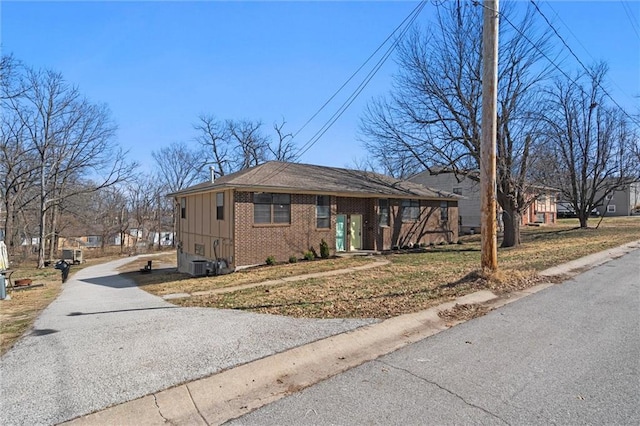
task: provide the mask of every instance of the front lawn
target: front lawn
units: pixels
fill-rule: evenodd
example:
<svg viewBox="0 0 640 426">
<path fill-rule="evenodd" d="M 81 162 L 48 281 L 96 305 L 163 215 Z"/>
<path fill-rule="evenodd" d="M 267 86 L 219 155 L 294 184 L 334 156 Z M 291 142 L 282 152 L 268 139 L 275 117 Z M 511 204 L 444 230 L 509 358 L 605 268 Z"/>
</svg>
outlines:
<svg viewBox="0 0 640 426">
<path fill-rule="evenodd" d="M 384 257 L 391 263 L 376 268 L 342 275 L 247 289 L 217 295 L 195 296 L 174 301 L 177 305 L 237 309 L 300 317 L 334 318 L 357 317 L 384 318 L 417 311 L 483 288 L 504 292 L 527 287 L 541 281 L 537 275 L 538 271 L 590 254 L 640 239 L 640 217 L 605 218 L 598 229 L 577 229 L 577 219 L 560 220 L 555 226 L 523 227 L 522 232 L 523 243 L 519 248 L 500 249 L 498 255 L 500 271 L 488 280 L 479 273 L 480 259 L 480 239 L 478 235 L 462 237 L 463 244 L 435 246 L 423 253 L 390 254 Z M 346 267 L 349 261 L 361 264 L 372 260 L 365 258 L 354 258 L 258 268 L 220 277 L 192 278 L 173 273 L 148 275 L 132 274 L 144 289 L 159 295 L 170 293 L 188 293 L 289 276 L 296 274 Z"/>
</svg>

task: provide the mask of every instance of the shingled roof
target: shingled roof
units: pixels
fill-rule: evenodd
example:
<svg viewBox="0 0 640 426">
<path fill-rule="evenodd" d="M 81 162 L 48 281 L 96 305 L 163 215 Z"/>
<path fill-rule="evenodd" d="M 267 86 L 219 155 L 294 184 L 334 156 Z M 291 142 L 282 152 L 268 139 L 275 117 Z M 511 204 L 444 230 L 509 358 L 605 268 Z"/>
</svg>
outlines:
<svg viewBox="0 0 640 426">
<path fill-rule="evenodd" d="M 454 199 L 461 198 L 454 194 L 429 188 L 422 185 L 371 172 L 306 164 L 271 161 L 255 167 L 220 177 L 213 182 L 205 182 L 168 195 L 173 197 L 232 188 L 241 190 L 270 192 L 313 193 L 342 194 L 363 197 L 390 197 L 409 198 L 413 197 L 437 199 L 441 198 Z"/>
</svg>

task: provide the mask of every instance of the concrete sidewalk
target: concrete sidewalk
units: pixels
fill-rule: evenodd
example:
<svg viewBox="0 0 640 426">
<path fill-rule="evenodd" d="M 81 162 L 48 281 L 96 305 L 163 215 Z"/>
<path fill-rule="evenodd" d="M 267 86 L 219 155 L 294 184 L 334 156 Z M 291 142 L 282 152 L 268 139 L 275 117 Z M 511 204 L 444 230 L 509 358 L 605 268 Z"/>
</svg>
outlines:
<svg viewBox="0 0 640 426">
<path fill-rule="evenodd" d="M 447 329 L 452 324 L 447 324 L 438 316 L 438 312 L 451 308 L 456 304 L 480 303 L 494 308 L 502 306 L 554 285 L 542 284 L 535 287 L 499 298 L 489 291 L 481 291 L 418 313 L 404 315 L 321 340 L 227 370 L 221 373 L 160 392 L 68 422 L 74 425 L 120 424 L 219 424 L 242 415 L 326 379 Z M 569 277 L 594 266 L 622 256 L 640 248 L 640 240 L 626 245 L 543 271 L 542 275 L 553 277 Z"/>
<path fill-rule="evenodd" d="M 60 296 L 41 313 L 30 330 L 0 360 L 0 425 L 29 425 L 54 424 L 151 394 L 187 382 L 210 376 L 235 366 L 247 363 L 374 322 L 379 320 L 332 320 L 300 319 L 228 310 L 177 307 L 140 289 L 132 282 L 118 274 L 117 268 L 134 259 L 128 258 L 82 269 L 75 274 L 64 284 Z M 135 416 L 121 420 L 134 422 Z"/>
</svg>

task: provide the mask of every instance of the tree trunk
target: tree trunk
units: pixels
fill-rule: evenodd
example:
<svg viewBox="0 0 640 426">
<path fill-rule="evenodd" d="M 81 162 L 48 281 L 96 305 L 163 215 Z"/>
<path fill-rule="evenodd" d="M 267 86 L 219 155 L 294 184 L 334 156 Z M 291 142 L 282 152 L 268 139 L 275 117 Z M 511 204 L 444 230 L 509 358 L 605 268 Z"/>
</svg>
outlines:
<svg viewBox="0 0 640 426">
<path fill-rule="evenodd" d="M 578 215 L 579 222 L 580 224 L 580 228 L 587 228 L 588 226 L 588 221 L 589 215 L 587 212 L 586 214 L 583 212 L 579 212 Z"/>
<path fill-rule="evenodd" d="M 9 256 L 14 255 L 15 240 L 13 226 L 15 213 L 13 203 L 11 203 L 7 200 L 5 203 L 5 207 L 6 215 L 4 226 L 4 237 L 6 244 Z"/>
<path fill-rule="evenodd" d="M 508 211 L 504 210 L 502 214 L 504 231 L 503 232 L 503 238 L 502 242 L 501 247 L 505 248 L 508 247 L 516 247 L 520 245 L 520 230 L 521 214 L 515 210 Z"/>
<path fill-rule="evenodd" d="M 45 249 L 46 237 L 46 212 L 44 209 L 44 202 L 41 202 L 40 221 L 39 232 L 38 255 L 38 268 L 40 269 L 44 268 Z"/>
<path fill-rule="evenodd" d="M 54 205 L 53 208 L 51 222 L 51 231 L 49 251 L 49 260 L 52 260 L 56 258 L 57 242 L 58 235 L 57 230 L 58 209 L 57 205 Z"/>
</svg>

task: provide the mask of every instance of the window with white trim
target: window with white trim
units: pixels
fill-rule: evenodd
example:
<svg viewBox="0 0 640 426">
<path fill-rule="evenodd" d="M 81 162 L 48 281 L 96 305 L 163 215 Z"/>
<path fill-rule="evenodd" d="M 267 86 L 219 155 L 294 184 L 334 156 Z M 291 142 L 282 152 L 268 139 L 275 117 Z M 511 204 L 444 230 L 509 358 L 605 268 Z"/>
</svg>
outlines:
<svg viewBox="0 0 640 426">
<path fill-rule="evenodd" d="M 610 213 L 615 213 L 616 211 L 616 205 L 611 204 L 607 206 L 607 212 Z"/>
</svg>

